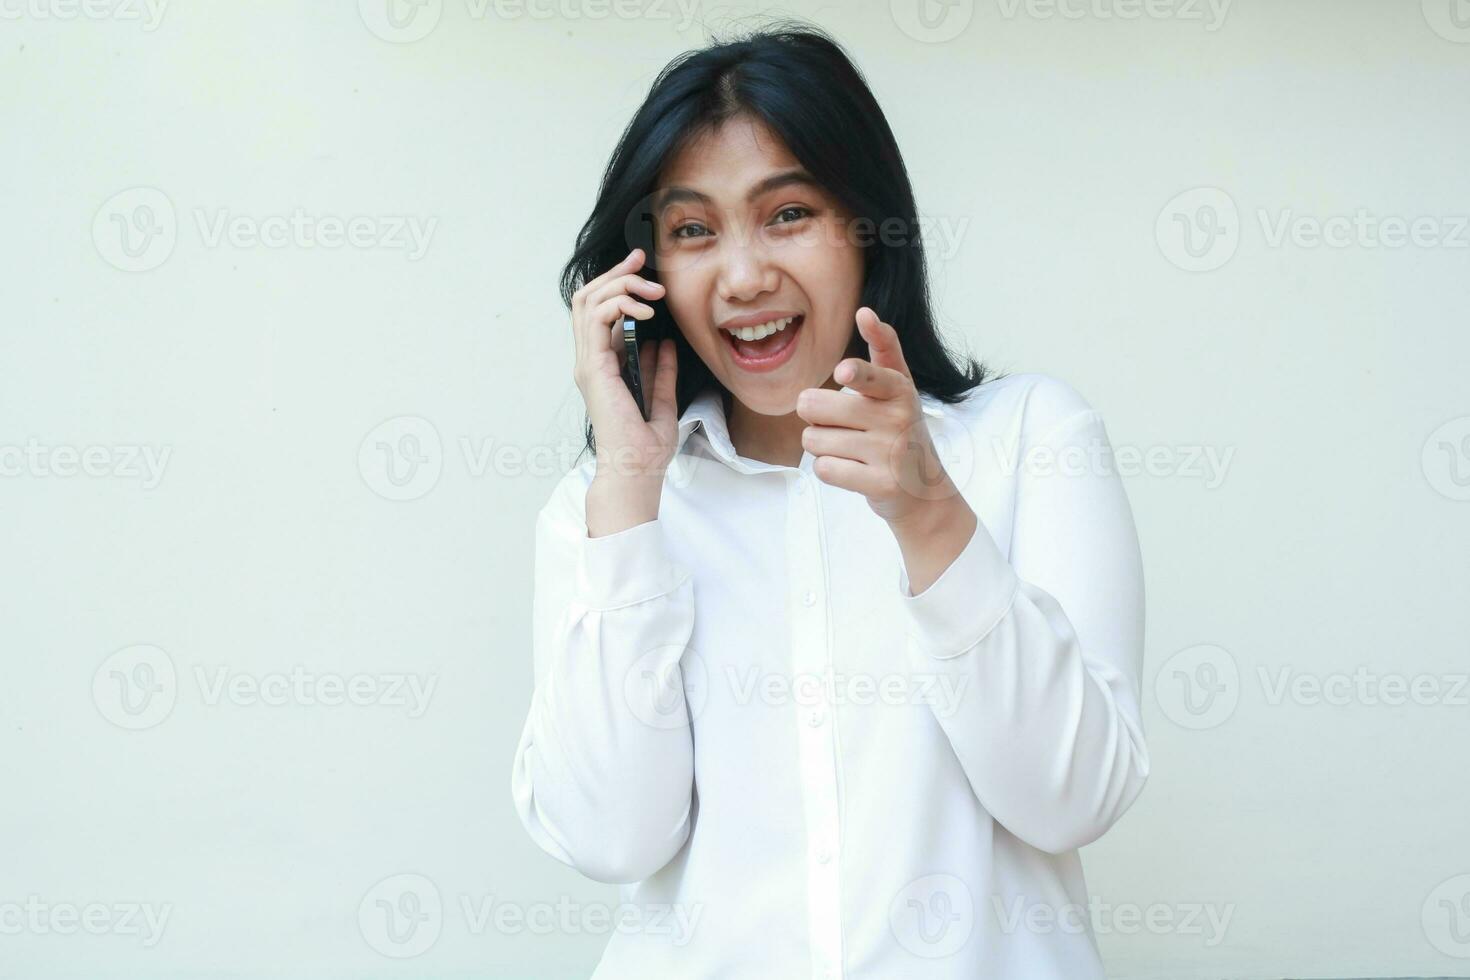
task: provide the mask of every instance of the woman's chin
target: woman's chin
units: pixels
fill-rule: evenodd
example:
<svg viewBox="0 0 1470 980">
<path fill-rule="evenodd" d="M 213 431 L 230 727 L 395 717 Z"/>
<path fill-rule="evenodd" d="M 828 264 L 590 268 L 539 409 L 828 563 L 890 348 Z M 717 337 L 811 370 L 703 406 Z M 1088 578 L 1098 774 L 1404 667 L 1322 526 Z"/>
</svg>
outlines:
<svg viewBox="0 0 1470 980">
<path fill-rule="evenodd" d="M 748 380 L 730 387 L 731 394 L 747 409 L 754 414 L 775 417 L 788 415 L 796 411 L 796 404 L 800 392 L 811 385 L 797 385 L 790 383 L 780 383 L 773 380 L 770 384 L 752 383 Z"/>
</svg>

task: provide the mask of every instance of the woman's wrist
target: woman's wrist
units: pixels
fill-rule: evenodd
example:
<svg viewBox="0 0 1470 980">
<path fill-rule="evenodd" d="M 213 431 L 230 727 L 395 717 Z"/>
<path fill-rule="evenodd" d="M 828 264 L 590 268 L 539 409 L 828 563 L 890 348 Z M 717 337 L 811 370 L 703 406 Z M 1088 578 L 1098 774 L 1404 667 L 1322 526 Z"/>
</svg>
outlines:
<svg viewBox="0 0 1470 980">
<path fill-rule="evenodd" d="M 603 537 L 654 520 L 658 517 L 663 479 L 663 474 L 652 475 L 648 474 L 609 475 L 597 474 L 590 483 L 586 499 L 586 520 L 588 537 Z"/>
</svg>

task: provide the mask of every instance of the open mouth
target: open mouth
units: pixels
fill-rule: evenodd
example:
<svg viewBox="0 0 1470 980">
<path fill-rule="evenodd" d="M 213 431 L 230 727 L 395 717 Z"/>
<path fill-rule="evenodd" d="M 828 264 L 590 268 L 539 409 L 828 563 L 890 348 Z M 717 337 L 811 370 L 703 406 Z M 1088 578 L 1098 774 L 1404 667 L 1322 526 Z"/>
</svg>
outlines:
<svg viewBox="0 0 1470 980">
<path fill-rule="evenodd" d="M 737 365 L 747 370 L 760 371 L 773 369 L 786 361 L 794 350 L 796 335 L 806 320 L 804 314 L 799 314 L 780 329 L 758 340 L 743 340 L 728 331 L 721 331 L 725 337 Z"/>
</svg>

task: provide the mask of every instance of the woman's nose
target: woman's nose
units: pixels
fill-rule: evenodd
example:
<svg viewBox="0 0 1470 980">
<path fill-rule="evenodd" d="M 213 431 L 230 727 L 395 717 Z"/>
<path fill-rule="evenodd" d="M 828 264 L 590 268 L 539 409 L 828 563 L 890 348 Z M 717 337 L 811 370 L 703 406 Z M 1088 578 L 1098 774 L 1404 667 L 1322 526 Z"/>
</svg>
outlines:
<svg viewBox="0 0 1470 980">
<path fill-rule="evenodd" d="M 721 281 L 720 286 L 722 294 L 731 301 L 748 300 L 775 288 L 777 274 L 759 241 L 732 244 L 725 249 L 722 256 Z"/>
</svg>

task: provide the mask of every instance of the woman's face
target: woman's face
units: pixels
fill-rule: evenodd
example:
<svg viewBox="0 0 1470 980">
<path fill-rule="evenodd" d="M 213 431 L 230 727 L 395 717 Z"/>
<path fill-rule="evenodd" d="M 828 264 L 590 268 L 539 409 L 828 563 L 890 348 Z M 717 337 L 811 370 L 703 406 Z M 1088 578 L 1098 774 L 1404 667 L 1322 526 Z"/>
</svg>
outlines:
<svg viewBox="0 0 1470 980">
<path fill-rule="evenodd" d="M 863 249 L 852 240 L 850 219 L 836 199 L 804 175 L 805 171 L 777 135 L 760 121 L 743 115 L 694 140 L 667 164 L 654 196 L 654 269 L 666 290 L 665 302 L 688 343 L 731 394 L 755 414 L 784 415 L 794 412 L 798 394 L 806 388 L 827 386 L 852 337 L 863 281 Z M 733 345 L 728 322 L 753 315 L 760 320 L 800 317 L 763 343 L 783 348 L 760 363 Z"/>
</svg>

